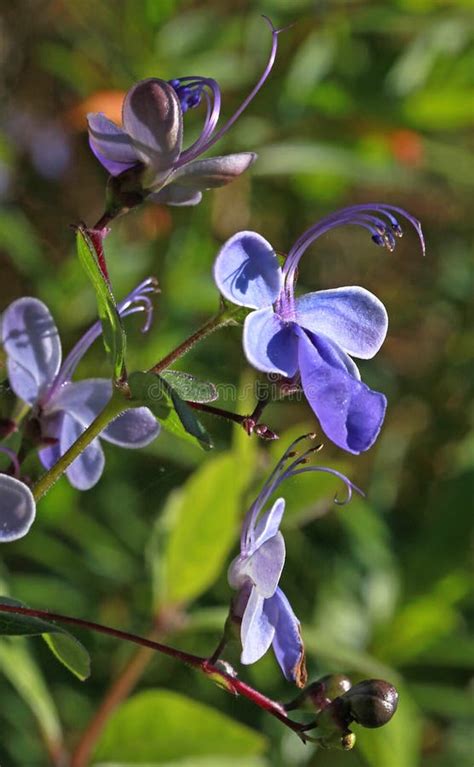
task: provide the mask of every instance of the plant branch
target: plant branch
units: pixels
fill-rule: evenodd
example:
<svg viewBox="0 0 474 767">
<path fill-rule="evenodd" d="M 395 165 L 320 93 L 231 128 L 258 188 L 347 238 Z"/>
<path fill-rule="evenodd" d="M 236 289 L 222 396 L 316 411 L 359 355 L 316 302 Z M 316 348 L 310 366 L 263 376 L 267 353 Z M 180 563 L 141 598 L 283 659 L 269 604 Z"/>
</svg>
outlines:
<svg viewBox="0 0 474 767">
<path fill-rule="evenodd" d="M 50 621 L 54 621 L 93 631 L 113 637 L 120 640 L 130 642 L 155 651 L 181 662 L 203 673 L 233 695 L 241 695 L 276 718 L 305 741 L 304 725 L 289 718 L 283 706 L 279 703 L 274 701 L 211 662 L 209 659 L 200 657 L 144 637 L 90 621 L 47 611 L 5 604 L 0 604 L 0 612 L 24 615 Z"/>
</svg>

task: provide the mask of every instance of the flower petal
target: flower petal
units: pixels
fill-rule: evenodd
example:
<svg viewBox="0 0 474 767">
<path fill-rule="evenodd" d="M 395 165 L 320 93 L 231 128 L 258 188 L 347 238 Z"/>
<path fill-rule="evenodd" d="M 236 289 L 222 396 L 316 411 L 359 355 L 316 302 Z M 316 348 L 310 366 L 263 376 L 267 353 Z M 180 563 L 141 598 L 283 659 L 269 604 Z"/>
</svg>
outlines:
<svg viewBox="0 0 474 767">
<path fill-rule="evenodd" d="M 374 391 L 352 376 L 339 356 L 335 354 L 333 344 L 323 337 L 300 330 L 299 349 L 298 357 L 303 389 L 308 402 L 318 418 L 324 432 L 337 446 L 356 454 L 369 449 L 375 441 L 382 425 L 386 408 L 386 399 L 384 395 Z"/>
<path fill-rule="evenodd" d="M 48 470 L 58 461 L 61 455 L 59 440 L 64 413 L 59 412 L 49 415 L 42 415 L 40 420 L 41 426 L 41 437 L 44 439 L 57 440 L 47 447 L 41 448 L 38 452 L 39 457 L 43 466 Z"/>
<path fill-rule="evenodd" d="M 277 611 L 277 619 L 275 627 L 275 633 L 272 644 L 276 658 L 287 680 L 295 682 L 300 688 L 306 684 L 307 678 L 304 649 L 300 629 L 300 623 L 295 615 L 287 598 L 279 587 L 273 597 L 265 602 L 264 610 L 270 614 L 270 620 L 274 620 L 274 615 Z"/>
<path fill-rule="evenodd" d="M 2 317 L 2 342 L 8 356 L 7 363 L 8 375 L 11 386 L 16 395 L 31 405 L 39 399 L 53 380 L 59 369 L 61 362 L 61 346 L 57 328 L 51 314 L 45 304 L 35 298 L 25 297 L 15 301 L 7 308 Z"/>
<path fill-rule="evenodd" d="M 241 637 L 242 647 L 241 662 L 244 664 L 250 664 L 256 662 L 266 653 L 270 646 L 274 637 L 275 632 L 273 611 L 270 606 L 268 610 L 264 611 L 265 600 L 254 587 L 251 591 L 243 616 L 241 626 Z"/>
<path fill-rule="evenodd" d="M 112 382 L 108 379 L 86 379 L 79 382 L 70 382 L 64 385 L 58 392 L 53 395 L 47 405 L 48 414 L 63 411 L 69 414 L 85 428 L 87 428 L 109 401 L 112 395 Z"/>
<path fill-rule="evenodd" d="M 136 165 L 141 161 L 129 136 L 113 122 L 102 113 L 89 113 L 87 117 L 89 128 L 89 144 L 95 156 L 111 175 L 115 176 Z"/>
<path fill-rule="evenodd" d="M 307 294 L 297 299 L 295 303 L 297 323 L 309 331 L 327 336 L 349 354 L 364 359 L 368 359 L 374 356 L 380 348 L 385 338 L 388 325 L 388 317 L 385 307 L 375 295 L 361 287 L 352 286 L 329 290 L 325 290 Z"/>
<path fill-rule="evenodd" d="M 105 458 L 99 440 L 95 438 L 86 448 L 71 464 L 65 472 L 72 486 L 80 490 L 88 490 L 96 484 L 102 475 L 105 463 Z M 60 436 L 60 446 L 62 456 L 85 430 L 83 425 L 65 412 L 63 419 Z"/>
<path fill-rule="evenodd" d="M 184 165 L 176 171 L 173 177 L 179 184 L 193 189 L 200 190 L 223 186 L 231 182 L 249 168 L 257 158 L 257 154 L 250 152 L 234 154 L 193 161 Z"/>
<path fill-rule="evenodd" d="M 19 539 L 27 534 L 35 518 L 36 512 L 35 501 L 31 491 L 24 483 L 8 475 L 0 474 L 0 543 L 9 542 Z"/>
<path fill-rule="evenodd" d="M 157 171 L 163 171 L 170 170 L 173 164 L 180 154 L 182 142 L 182 113 L 179 99 L 173 87 L 165 81 L 155 78 L 151 78 L 138 83 L 128 91 L 123 104 L 123 125 L 129 135 L 140 158 L 146 165 L 151 166 Z"/>
<path fill-rule="evenodd" d="M 199 204 L 202 198 L 202 193 L 189 188 L 183 187 L 177 184 L 171 183 L 165 186 L 158 192 L 148 195 L 147 200 L 159 204 L 165 204 L 175 206 L 193 206 Z"/>
<path fill-rule="evenodd" d="M 145 407 L 130 409 L 118 416 L 100 435 L 100 437 L 113 444 L 127 448 L 140 448 L 149 444 L 159 435 L 161 427 L 159 423 L 149 409 Z"/>
<path fill-rule="evenodd" d="M 285 508 L 285 498 L 279 498 L 268 511 L 264 513 L 255 528 L 254 537 L 254 546 L 257 548 L 274 536 L 278 532 Z"/>
<path fill-rule="evenodd" d="M 298 337 L 293 324 L 283 323 L 270 306 L 253 312 L 245 318 L 243 333 L 243 347 L 248 360 L 255 368 L 264 372 L 278 374 L 290 378 L 295 375 L 298 367 Z"/>
<path fill-rule="evenodd" d="M 251 579 L 260 595 L 266 598 L 271 597 L 274 593 L 276 589 L 284 566 L 285 558 L 285 545 L 283 537 L 281 533 L 277 532 L 274 536 L 265 541 L 252 555 L 244 560 L 243 564 L 242 573 Z"/>
<path fill-rule="evenodd" d="M 214 278 L 218 288 L 224 297 L 235 304 L 257 309 L 270 306 L 277 298 L 282 287 L 282 272 L 275 252 L 270 244 L 261 236 L 257 233 L 249 231 L 243 231 L 236 234 L 224 243 L 217 256 L 214 267 Z"/>
</svg>

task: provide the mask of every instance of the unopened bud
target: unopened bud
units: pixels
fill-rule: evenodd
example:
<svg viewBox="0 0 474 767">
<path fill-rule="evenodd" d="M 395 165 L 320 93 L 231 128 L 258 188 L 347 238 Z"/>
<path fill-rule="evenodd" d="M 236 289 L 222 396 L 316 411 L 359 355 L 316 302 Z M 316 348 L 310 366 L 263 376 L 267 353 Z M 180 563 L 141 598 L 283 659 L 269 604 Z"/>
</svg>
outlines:
<svg viewBox="0 0 474 767">
<path fill-rule="evenodd" d="M 348 691 L 351 687 L 351 682 L 349 678 L 342 674 L 327 675 L 307 686 L 299 696 L 285 706 L 286 710 L 292 710 L 300 708 L 317 712 L 327 707 L 333 699 L 342 695 Z"/>
<path fill-rule="evenodd" d="M 367 728 L 375 728 L 385 725 L 392 717 L 397 710 L 398 702 L 398 693 L 394 686 L 382 680 L 372 679 L 360 682 L 343 695 L 342 700 L 347 708 L 347 712 L 351 720 Z"/>
</svg>

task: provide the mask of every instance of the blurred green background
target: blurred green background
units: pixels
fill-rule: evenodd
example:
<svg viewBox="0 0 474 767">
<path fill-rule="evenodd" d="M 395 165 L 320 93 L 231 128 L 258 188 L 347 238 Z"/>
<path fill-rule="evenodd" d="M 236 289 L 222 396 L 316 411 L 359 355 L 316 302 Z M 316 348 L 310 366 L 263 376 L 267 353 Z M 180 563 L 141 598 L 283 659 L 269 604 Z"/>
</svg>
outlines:
<svg viewBox="0 0 474 767">
<path fill-rule="evenodd" d="M 285 765 L 324 767 L 469 767 L 473 764 L 469 685 L 474 649 L 468 630 L 470 616 L 468 550 L 473 491 L 474 435 L 472 428 L 472 188 L 474 184 L 472 4 L 466 0 L 330 1 L 285 0 L 190 2 L 183 0 L 18 0 L 1 8 L 0 220 L 1 308 L 24 293 L 38 296 L 51 307 L 67 350 L 95 318 L 94 294 L 74 255 L 70 224 L 84 219 L 91 226 L 101 213 L 106 176 L 87 148 L 86 111 L 103 111 L 118 120 L 123 94 L 135 80 L 154 75 L 166 79 L 197 73 L 217 78 L 223 91 L 223 115 L 230 115 L 260 76 L 271 40 L 260 14 L 267 13 L 277 25 L 295 24 L 281 36 L 277 62 L 267 85 L 214 152 L 256 150 L 260 158 L 250 172 L 229 187 L 206 194 L 200 207 L 180 210 L 147 205 L 116 222 L 106 246 L 116 297 L 122 297 L 144 276 L 155 274 L 161 285 L 152 331 L 143 337 L 137 317 L 129 319 L 129 368 L 150 366 L 214 313 L 218 301 L 210 270 L 219 244 L 240 228 L 256 229 L 283 252 L 315 220 L 338 207 L 359 202 L 386 202 L 404 207 L 423 222 L 428 252 L 424 260 L 414 233 L 408 230 L 392 255 L 375 247 L 363 231 L 346 228 L 329 234 L 306 253 L 299 284 L 310 290 L 359 283 L 379 295 L 390 313 L 389 336 L 377 358 L 360 366 L 366 383 L 388 394 L 389 409 L 382 435 L 368 455 L 348 456 L 329 444 L 318 457 L 323 465 L 342 468 L 368 495 L 341 510 L 331 502 L 338 484 L 315 475 L 285 487 L 287 562 L 281 583 L 303 623 L 310 678 L 341 670 L 354 678 L 383 677 L 397 684 L 402 695 L 398 714 L 385 729 L 358 733 L 358 747 L 349 754 L 315 751 L 246 701 L 231 698 L 195 673 L 164 658 L 148 658 L 109 638 L 81 635 L 94 660 L 91 680 L 81 684 L 56 662 L 39 639 L 2 640 L 0 647 L 0 766 L 62 767 L 124 668 L 136 672 L 137 684 L 125 705 L 112 713 L 89 764 L 263 767 Z M 280 442 L 267 445 L 206 417 L 217 448 L 209 455 L 163 432 L 154 445 L 137 453 L 106 445 L 107 467 L 101 483 L 89 493 L 77 494 L 63 478 L 39 506 L 37 521 L 27 538 L 2 548 L 0 575 L 3 592 L 34 606 L 67 612 L 146 634 L 158 615 L 158 635 L 183 648 L 205 655 L 216 645 L 230 594 L 225 570 L 236 549 L 239 520 L 269 469 L 292 437 L 316 427 L 305 403 L 283 402 L 268 407 L 263 420 L 280 434 Z M 212 336 L 181 361 L 179 367 L 218 383 L 250 384 L 254 381 L 241 352 L 241 330 L 231 327 Z M 241 676 L 279 700 L 293 697 L 270 653 L 259 664 L 241 669 Z M 97 343 L 80 367 L 83 376 L 108 375 L 102 348 Z M 186 137 L 195 135 L 203 115 L 197 110 L 186 116 Z M 253 400 L 223 405 L 251 411 Z M 238 664 L 237 646 L 227 656 Z"/>
</svg>

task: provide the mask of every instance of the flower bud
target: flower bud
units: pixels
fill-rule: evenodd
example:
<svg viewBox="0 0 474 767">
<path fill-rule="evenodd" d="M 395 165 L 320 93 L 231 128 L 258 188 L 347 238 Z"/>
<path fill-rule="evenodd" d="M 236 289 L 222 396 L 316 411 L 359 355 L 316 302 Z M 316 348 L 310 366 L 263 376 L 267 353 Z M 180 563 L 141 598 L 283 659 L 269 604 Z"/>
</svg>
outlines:
<svg viewBox="0 0 474 767">
<path fill-rule="evenodd" d="M 354 686 L 342 696 L 350 720 L 368 728 L 375 728 L 385 725 L 393 717 L 398 705 L 398 692 L 391 684 L 382 680 L 372 679 L 362 681 Z"/>
<path fill-rule="evenodd" d="M 351 682 L 349 678 L 342 674 L 327 675 L 307 686 L 299 696 L 285 706 L 286 710 L 293 710 L 297 708 L 302 708 L 313 711 L 319 711 L 327 707 L 333 699 L 342 695 L 348 691 L 351 687 Z"/>
</svg>

